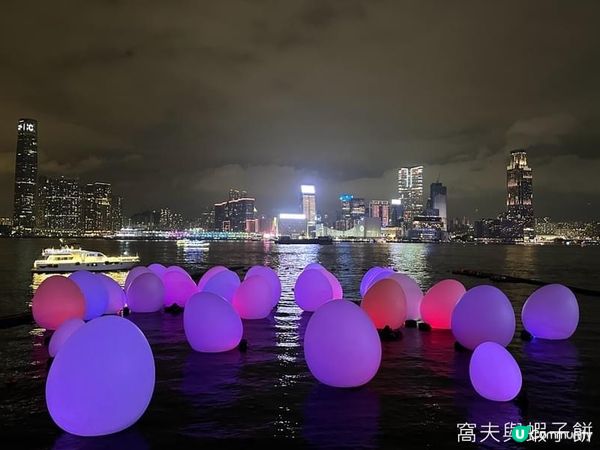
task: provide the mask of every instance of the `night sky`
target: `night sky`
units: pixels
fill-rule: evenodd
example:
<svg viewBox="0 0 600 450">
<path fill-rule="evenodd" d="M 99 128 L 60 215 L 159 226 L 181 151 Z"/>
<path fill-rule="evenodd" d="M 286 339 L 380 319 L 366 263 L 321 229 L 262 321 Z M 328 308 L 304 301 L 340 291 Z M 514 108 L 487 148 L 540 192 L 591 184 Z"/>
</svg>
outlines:
<svg viewBox="0 0 600 450">
<path fill-rule="evenodd" d="M 509 149 L 527 147 L 533 169 L 536 215 L 564 219 L 597 219 L 600 202 L 600 1 L 585 1 L 339 1 L 164 1 L 44 1 L 4 1 L 0 9 L 0 215 L 11 215 L 17 119 L 24 116 L 39 119 L 40 173 L 77 176 L 83 181 L 109 181 L 125 198 L 126 213 L 167 206 L 194 217 L 205 206 L 225 198 L 229 187 L 244 188 L 257 197 L 258 210 L 268 214 L 296 207 L 300 183 L 316 183 L 319 211 L 334 209 L 339 193 L 348 192 L 369 198 L 391 199 L 396 193 L 396 167 L 424 163 L 426 184 L 438 178 L 448 186 L 450 216 L 491 217 L 504 209 L 506 163 Z"/>
</svg>

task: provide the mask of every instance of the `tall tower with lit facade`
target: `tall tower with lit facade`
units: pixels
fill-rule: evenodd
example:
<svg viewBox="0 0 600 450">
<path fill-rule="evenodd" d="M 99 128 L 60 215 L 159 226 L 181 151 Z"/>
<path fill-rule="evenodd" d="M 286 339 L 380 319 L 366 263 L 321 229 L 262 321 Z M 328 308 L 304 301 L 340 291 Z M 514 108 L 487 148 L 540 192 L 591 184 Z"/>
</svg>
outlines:
<svg viewBox="0 0 600 450">
<path fill-rule="evenodd" d="M 507 217 L 511 219 L 522 220 L 525 226 L 533 226 L 534 213 L 533 206 L 533 180 L 532 169 L 528 166 L 527 159 L 527 155 L 525 150 L 513 150 L 510 154 L 510 159 L 507 168 L 507 196 L 506 200 L 507 210 Z"/>
<path fill-rule="evenodd" d="M 19 119 L 17 127 L 17 142 L 15 172 L 14 203 L 14 208 L 13 227 L 17 233 L 31 233 L 36 226 L 36 208 L 38 165 L 37 132 L 38 124 L 36 120 L 30 119 Z"/>
<path fill-rule="evenodd" d="M 404 209 L 405 219 L 410 221 L 416 215 L 423 213 L 423 166 L 404 167 L 398 170 L 398 188 L 399 198 Z"/>
<path fill-rule="evenodd" d="M 306 218 L 307 226 L 307 234 L 309 235 L 314 234 L 315 230 L 317 213 L 316 212 L 316 191 L 314 185 L 301 185 L 302 205 L 302 211 Z"/>
</svg>

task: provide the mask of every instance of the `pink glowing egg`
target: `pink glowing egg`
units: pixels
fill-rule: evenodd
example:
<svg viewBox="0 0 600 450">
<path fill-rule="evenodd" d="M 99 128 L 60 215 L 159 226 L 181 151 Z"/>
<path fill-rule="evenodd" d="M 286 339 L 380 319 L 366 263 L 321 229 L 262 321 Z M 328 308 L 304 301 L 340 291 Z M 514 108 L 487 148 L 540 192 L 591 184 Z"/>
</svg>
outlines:
<svg viewBox="0 0 600 450">
<path fill-rule="evenodd" d="M 48 349 L 50 357 L 55 357 L 58 352 L 63 345 L 70 336 L 78 329 L 86 323 L 81 318 L 74 318 L 64 321 L 60 326 L 52 335 L 49 344 Z"/>
<path fill-rule="evenodd" d="M 165 266 L 159 263 L 153 263 L 148 266 L 148 269 L 158 276 L 162 279 L 162 276 L 166 273 L 167 269 Z"/>
<path fill-rule="evenodd" d="M 74 332 L 61 348 L 50 368 L 46 383 L 46 403 L 51 417 L 60 428 L 72 434 L 82 436 L 99 436 L 115 433 L 131 426 L 143 415 L 153 394 L 155 382 L 155 367 L 152 351 L 143 333 L 130 321 L 118 316 L 104 316 L 91 321 Z"/>
<path fill-rule="evenodd" d="M 107 275 L 102 273 L 98 273 L 97 275 L 103 284 L 108 294 L 108 302 L 105 314 L 117 314 L 124 308 L 126 300 L 125 294 L 123 290 L 119 284 L 113 279 Z"/>
<path fill-rule="evenodd" d="M 225 268 L 225 270 L 221 270 L 215 271 L 210 274 L 207 272 L 202 278 L 199 283 L 198 291 L 203 292 L 210 292 L 220 296 L 231 302 L 233 299 L 234 294 L 240 285 L 240 280 L 237 273 Z M 209 275 L 208 279 L 204 280 L 207 275 Z"/>
<path fill-rule="evenodd" d="M 186 272 L 182 272 L 178 270 L 167 270 L 163 278 L 164 290 L 164 305 L 169 306 L 176 304 L 181 307 L 183 307 L 187 301 L 193 294 L 197 292 L 197 286 L 191 278 Z"/>
<path fill-rule="evenodd" d="M 434 328 L 439 329 L 451 329 L 451 323 L 452 313 L 456 305 L 466 290 L 463 284 L 456 280 L 450 279 L 446 279 L 437 283 L 430 288 L 424 296 L 420 305 L 422 319 Z"/>
<path fill-rule="evenodd" d="M 383 279 L 392 279 L 400 284 L 400 285 L 404 291 L 407 305 L 407 319 L 416 320 L 420 318 L 420 305 L 422 300 L 423 294 L 417 282 L 409 276 L 405 274 L 391 271 L 392 270 L 384 270 L 373 277 L 371 285 Z"/>
<path fill-rule="evenodd" d="M 387 268 L 376 266 L 368 270 L 363 277 L 360 284 L 360 294 L 362 298 L 365 295 L 372 283 L 374 278 L 382 273 L 386 273 L 393 272 L 392 268 Z"/>
<path fill-rule="evenodd" d="M 128 306 L 132 312 L 141 313 L 146 313 L 159 311 L 162 307 L 165 301 L 165 289 L 162 281 L 156 274 L 149 272 L 140 275 L 134 279 L 127 292 L 127 302 Z"/>
<path fill-rule="evenodd" d="M 454 337 L 462 346 L 472 350 L 480 344 L 487 341 L 495 342 L 503 346 L 507 346 L 513 338 L 515 330 L 515 314 L 511 303 L 504 293 L 496 287 L 488 285 L 480 285 L 466 291 L 454 308 L 451 320 L 451 326 Z"/>
<path fill-rule="evenodd" d="M 84 317 L 85 320 L 90 320 L 105 314 L 108 305 L 109 297 L 108 292 L 99 276 L 91 272 L 82 270 L 73 273 L 68 277 L 77 284 L 83 293 L 85 300 L 86 307 Z"/>
<path fill-rule="evenodd" d="M 302 309 L 306 311 L 314 311 L 325 303 L 334 299 L 334 292 L 329 277 L 325 274 L 323 270 L 315 269 L 310 269 L 302 272 L 297 279 L 294 288 L 294 295 L 297 305 Z"/>
<path fill-rule="evenodd" d="M 124 289 L 126 293 L 128 289 L 131 284 L 136 277 L 144 273 L 152 272 L 147 267 L 143 266 L 135 266 L 128 272 L 124 285 Z"/>
<path fill-rule="evenodd" d="M 338 279 L 330 272 L 326 270 L 323 270 L 323 272 L 326 276 L 328 279 L 332 289 L 332 293 L 333 299 L 342 299 L 343 297 L 343 290 L 341 285 Z"/>
<path fill-rule="evenodd" d="M 404 323 L 406 319 L 406 300 L 404 292 L 402 288 L 396 281 L 389 279 L 382 279 L 371 286 L 361 302 L 361 307 L 368 315 L 377 329 L 382 329 L 388 326 L 393 329 L 400 328 Z"/>
<path fill-rule="evenodd" d="M 370 381 L 378 371 L 381 361 L 381 342 L 376 329 L 368 315 L 358 306 L 347 300 L 339 300 L 325 303 L 315 311 L 308 323 L 304 337 L 304 352 L 306 362 L 311 372 L 321 383 L 335 387 L 355 387 L 363 385 Z"/>
<path fill-rule="evenodd" d="M 242 319 L 261 319 L 268 316 L 272 308 L 272 289 L 268 282 L 261 276 L 251 276 L 243 281 L 237 289 L 234 294 L 232 301 L 233 306 Z"/>
<path fill-rule="evenodd" d="M 64 321 L 74 318 L 83 318 L 85 314 L 85 299 L 83 293 L 77 284 L 71 279 L 59 275 L 55 275 L 47 278 L 40 284 L 35 293 L 32 300 L 32 312 L 35 322 L 41 327 L 51 330 L 56 330 Z"/>
<path fill-rule="evenodd" d="M 489 400 L 498 401 L 509 401 L 515 398 L 519 394 L 522 384 L 522 376 L 521 371 L 517 363 L 513 357 L 503 346 L 493 342 L 484 342 L 476 347 L 471 357 L 469 368 L 469 374 L 472 385 L 479 395 Z"/>
<path fill-rule="evenodd" d="M 250 268 L 246 274 L 244 279 L 254 276 L 260 276 L 264 278 L 268 283 L 271 288 L 272 295 L 271 296 L 272 302 L 271 300 L 272 308 L 276 306 L 281 296 L 281 282 L 276 272 L 272 269 L 268 267 L 264 266 L 257 265 Z"/>
<path fill-rule="evenodd" d="M 240 317 L 229 302 L 217 295 L 209 292 L 198 292 L 190 297 L 184 311 L 184 328 L 187 340 L 195 351 L 211 353 L 228 351 L 237 347 L 242 337 L 243 327 Z"/>
<path fill-rule="evenodd" d="M 553 340 L 558 340 L 567 339 L 572 336 L 578 326 L 579 318 L 579 309 L 577 300 L 573 292 L 568 288 L 559 284 L 550 284 L 542 287 L 533 292 L 526 301 L 522 309 L 521 316 L 524 328 L 533 336 L 539 338 Z"/>
</svg>

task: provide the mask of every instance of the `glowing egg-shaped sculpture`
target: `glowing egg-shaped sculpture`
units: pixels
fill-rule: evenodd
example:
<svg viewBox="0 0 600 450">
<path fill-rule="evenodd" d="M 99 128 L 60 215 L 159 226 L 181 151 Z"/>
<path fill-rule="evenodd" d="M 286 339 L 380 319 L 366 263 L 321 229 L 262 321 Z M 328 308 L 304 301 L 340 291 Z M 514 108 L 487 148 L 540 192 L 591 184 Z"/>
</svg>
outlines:
<svg viewBox="0 0 600 450">
<path fill-rule="evenodd" d="M 382 329 L 388 326 L 393 329 L 399 328 L 405 323 L 407 310 L 405 294 L 401 286 L 393 280 L 389 279 L 382 279 L 370 287 L 361 302 L 361 307 L 369 316 L 377 329 Z"/>
<path fill-rule="evenodd" d="M 239 345 L 243 333 L 243 327 L 241 319 L 230 303 L 218 295 L 208 292 L 198 292 L 190 297 L 184 311 L 184 329 L 188 342 L 195 351 L 212 353 L 229 351 Z"/>
<path fill-rule="evenodd" d="M 302 272 L 297 279 L 294 288 L 294 294 L 295 300 L 298 306 L 305 311 L 314 311 L 325 303 L 334 299 L 334 292 L 329 277 L 325 274 L 323 270 L 315 269 L 310 269 Z"/>
<path fill-rule="evenodd" d="M 311 263 L 307 265 L 306 265 L 304 269 L 302 270 L 310 270 L 315 269 L 322 270 L 326 270 L 324 266 L 319 263 Z"/>
<path fill-rule="evenodd" d="M 417 282 L 408 275 L 385 269 L 372 278 L 371 285 L 383 279 L 392 279 L 400 284 L 400 285 L 404 291 L 407 305 L 407 319 L 416 320 L 420 318 L 420 305 L 422 300 L 423 294 Z"/>
<path fill-rule="evenodd" d="M 463 346 L 472 350 L 480 344 L 487 341 L 495 342 L 503 346 L 507 346 L 513 338 L 515 330 L 515 317 L 513 308 L 509 300 L 503 292 L 494 286 L 486 285 L 480 285 L 466 291 L 454 308 L 451 321 L 452 332 L 457 341 Z"/>
<path fill-rule="evenodd" d="M 276 306 L 281 296 L 281 282 L 276 272 L 272 269 L 268 267 L 264 266 L 257 265 L 250 268 L 246 274 L 244 279 L 254 276 L 260 276 L 264 278 L 268 283 L 271 288 L 272 296 L 271 295 L 272 302 L 271 300 L 272 308 Z"/>
<path fill-rule="evenodd" d="M 32 312 L 35 322 L 41 327 L 51 330 L 56 330 L 64 321 L 74 318 L 83 318 L 85 314 L 86 305 L 84 296 L 82 291 L 74 281 L 66 277 L 55 275 L 47 278 L 40 284 L 35 293 L 32 300 Z"/>
<path fill-rule="evenodd" d="M 126 299 L 125 294 L 123 290 L 119 284 L 113 279 L 107 275 L 102 273 L 98 273 L 97 275 L 102 282 L 108 294 L 108 302 L 105 314 L 116 314 L 124 308 Z"/>
<path fill-rule="evenodd" d="M 371 285 L 374 278 L 382 273 L 389 273 L 394 271 L 390 268 L 387 268 L 376 266 L 368 270 L 365 274 L 361 280 L 360 287 L 360 294 L 363 298 Z"/>
<path fill-rule="evenodd" d="M 148 269 L 158 276 L 162 279 L 162 276 L 166 273 L 167 269 L 165 266 L 159 263 L 153 263 L 148 266 Z"/>
<path fill-rule="evenodd" d="M 267 280 L 260 276 L 251 276 L 243 281 L 235 292 L 232 301 L 233 306 L 242 319 L 261 319 L 267 317 L 272 309 L 272 290 Z"/>
<path fill-rule="evenodd" d="M 162 281 L 156 274 L 150 272 L 139 275 L 132 283 L 127 292 L 127 302 L 128 306 L 132 312 L 141 313 L 146 313 L 159 311 L 163 307 L 165 300 L 165 289 Z"/>
<path fill-rule="evenodd" d="M 84 318 L 87 321 L 105 314 L 108 305 L 109 297 L 108 292 L 99 276 L 91 272 L 82 270 L 73 273 L 68 277 L 77 284 L 83 293 L 85 300 L 86 308 Z"/>
<path fill-rule="evenodd" d="M 323 272 L 327 277 L 330 283 L 332 289 L 332 293 L 333 299 L 342 299 L 343 297 L 343 290 L 341 284 L 337 278 L 330 272 L 326 270 L 323 270 Z"/>
<path fill-rule="evenodd" d="M 489 400 L 498 401 L 509 401 L 515 398 L 519 394 L 522 384 L 522 376 L 521 371 L 517 363 L 513 357 L 503 346 L 493 342 L 484 342 L 476 347 L 471 357 L 469 368 L 469 374 L 472 385 L 479 395 Z"/>
<path fill-rule="evenodd" d="M 128 289 L 131 284 L 136 277 L 144 273 L 147 273 L 152 271 L 148 268 L 144 266 L 135 266 L 128 272 L 124 285 L 124 289 L 126 293 Z"/>
<path fill-rule="evenodd" d="M 184 307 L 186 302 L 193 294 L 197 292 L 197 286 L 190 276 L 186 272 L 182 272 L 178 270 L 167 270 L 163 277 L 164 291 L 164 305 L 169 306 L 176 304 L 181 307 Z"/>
<path fill-rule="evenodd" d="M 198 282 L 198 292 L 202 292 L 204 287 L 213 276 L 221 272 L 229 270 L 227 267 L 223 266 L 214 266 L 204 273 Z"/>
<path fill-rule="evenodd" d="M 304 352 L 306 362 L 311 372 L 321 383 L 335 387 L 355 387 L 363 385 L 370 381 L 378 371 L 381 361 L 381 342 L 376 329 L 368 315 L 360 308 L 351 302 L 344 299 L 325 303 L 315 311 L 308 323 L 304 337 Z"/>
<path fill-rule="evenodd" d="M 542 287 L 533 292 L 526 301 L 522 309 L 521 316 L 524 328 L 533 336 L 539 338 L 553 340 L 558 340 L 567 339 L 572 336 L 578 326 L 579 318 L 579 309 L 577 300 L 573 292 L 565 286 L 558 284 L 550 284 Z"/>
<path fill-rule="evenodd" d="M 216 271 L 210 274 L 207 272 L 200 281 L 198 287 L 198 292 L 210 292 L 218 295 L 226 299 L 227 301 L 232 302 L 234 294 L 240 285 L 240 280 L 237 273 L 225 268 L 225 270 Z M 208 279 L 203 281 L 203 278 L 209 275 Z"/>
<path fill-rule="evenodd" d="M 179 266 L 174 265 L 168 267 L 165 272 L 176 271 L 189 276 L 188 272 L 186 270 Z"/>
<path fill-rule="evenodd" d="M 440 329 L 451 329 L 451 324 L 452 313 L 460 298 L 465 294 L 466 290 L 463 284 L 456 280 L 450 279 L 445 279 L 432 286 L 423 297 L 420 308 L 422 319 L 433 328 Z"/>
<path fill-rule="evenodd" d="M 155 382 L 155 367 L 152 351 L 143 333 L 130 321 L 118 316 L 106 316 L 91 321 L 74 332 L 64 344 L 52 364 L 46 382 L 46 403 L 52 418 L 59 427 L 72 434 L 82 436 L 99 436 L 115 433 L 131 426 L 140 418 L 145 411 L 153 394 Z"/>
<path fill-rule="evenodd" d="M 74 318 L 64 321 L 60 326 L 52 335 L 48 347 L 48 352 L 51 357 L 55 357 L 58 352 L 63 345 L 70 336 L 78 329 L 86 323 L 81 318 Z"/>
</svg>

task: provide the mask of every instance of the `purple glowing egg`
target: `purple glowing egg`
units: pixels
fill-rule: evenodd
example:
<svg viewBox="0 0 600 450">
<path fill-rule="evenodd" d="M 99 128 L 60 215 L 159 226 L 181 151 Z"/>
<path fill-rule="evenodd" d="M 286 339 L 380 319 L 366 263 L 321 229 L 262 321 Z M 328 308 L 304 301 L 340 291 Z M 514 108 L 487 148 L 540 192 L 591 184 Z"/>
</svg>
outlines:
<svg viewBox="0 0 600 450">
<path fill-rule="evenodd" d="M 341 285 L 338 279 L 330 272 L 326 270 L 323 270 L 323 272 L 326 276 L 328 279 L 332 289 L 332 293 L 333 299 L 342 299 L 343 297 L 343 290 Z"/>
<path fill-rule="evenodd" d="M 141 313 L 146 313 L 159 311 L 162 307 L 165 301 L 165 289 L 162 281 L 156 274 L 149 272 L 140 275 L 134 279 L 127 292 L 127 302 L 128 306 L 132 312 Z"/>
<path fill-rule="evenodd" d="M 100 436 L 118 432 L 134 424 L 145 412 L 153 393 L 155 382 L 155 367 L 152 351 L 143 333 L 130 321 L 118 316 L 106 316 L 91 321 L 74 332 L 61 348 L 51 366 L 46 383 L 46 403 L 51 417 L 60 428 L 72 434 L 82 436 Z"/>
<path fill-rule="evenodd" d="M 197 292 L 197 286 L 187 272 L 182 272 L 178 270 L 168 270 L 163 277 L 164 293 L 164 305 L 168 307 L 176 303 L 179 307 L 184 307 L 186 302 L 193 294 Z"/>
<path fill-rule="evenodd" d="M 373 283 L 374 278 L 382 273 L 387 272 L 393 272 L 392 268 L 387 268 L 376 266 L 368 270 L 363 277 L 360 284 L 360 294 L 363 298 L 369 288 Z"/>
<path fill-rule="evenodd" d="M 310 270 L 315 269 L 322 270 L 326 270 L 324 266 L 319 263 L 311 263 L 307 265 L 306 265 L 304 269 L 302 270 Z"/>
<path fill-rule="evenodd" d="M 522 384 L 522 376 L 521 371 L 517 363 L 513 357 L 503 346 L 493 342 L 484 342 L 476 347 L 471 357 L 469 368 L 469 374 L 472 385 L 479 395 L 489 400 L 504 402 L 512 400 L 519 394 Z"/>
<path fill-rule="evenodd" d="M 511 303 L 504 293 L 496 287 L 488 285 L 480 285 L 466 291 L 454 308 L 451 321 L 452 332 L 457 341 L 463 346 L 472 350 L 480 344 L 487 341 L 495 342 L 503 346 L 507 346 L 513 338 L 515 330 L 515 314 Z"/>
<path fill-rule="evenodd" d="M 191 296 L 184 311 L 184 328 L 187 340 L 195 351 L 211 353 L 228 351 L 238 346 L 243 335 L 243 327 L 241 319 L 230 303 L 218 295 L 208 292 L 199 292 Z"/>
<path fill-rule="evenodd" d="M 148 266 L 148 269 L 158 276 L 162 279 L 162 276 L 166 273 L 167 269 L 165 266 L 159 263 L 153 263 Z"/>
<path fill-rule="evenodd" d="M 210 271 L 205 274 L 199 282 L 198 287 L 198 292 L 210 292 L 220 296 L 230 302 L 232 302 L 234 294 L 240 285 L 240 280 L 237 273 L 225 268 L 224 270 L 215 271 L 209 274 Z"/>
<path fill-rule="evenodd" d="M 108 293 L 108 302 L 105 314 L 117 314 L 125 307 L 126 297 L 124 292 L 120 285 L 113 279 L 107 275 L 103 273 L 98 273 L 97 275 L 102 282 L 104 286 Z"/>
<path fill-rule="evenodd" d="M 420 319 L 421 315 L 420 311 L 420 307 L 423 296 L 423 293 L 415 280 L 408 275 L 384 269 L 373 277 L 370 284 L 370 287 L 382 279 L 391 279 L 397 282 L 402 288 L 405 294 L 407 310 L 407 319 L 414 320 Z"/>
<path fill-rule="evenodd" d="M 40 284 L 35 293 L 32 300 L 32 314 L 35 321 L 39 326 L 51 330 L 55 330 L 65 321 L 74 318 L 83 318 L 85 314 L 86 304 L 83 292 L 75 282 L 69 278 L 58 275 L 54 275 L 47 278 Z"/>
<path fill-rule="evenodd" d="M 221 272 L 229 270 L 227 267 L 223 266 L 214 266 L 204 273 L 198 282 L 198 291 L 201 292 L 203 291 L 204 287 L 213 276 Z"/>
<path fill-rule="evenodd" d="M 272 308 L 272 289 L 266 279 L 260 276 L 251 276 L 242 282 L 235 292 L 232 301 L 232 305 L 242 319 L 262 319 L 268 316 Z"/>
<path fill-rule="evenodd" d="M 135 278 L 144 273 L 152 272 L 146 267 L 144 266 L 135 266 L 128 272 L 124 285 L 124 290 L 126 293 L 128 289 L 131 284 Z"/>
<path fill-rule="evenodd" d="M 176 271 L 189 276 L 188 272 L 186 270 L 179 266 L 173 265 L 174 266 L 170 266 L 166 269 L 165 273 L 172 271 Z"/>
<path fill-rule="evenodd" d="M 298 306 L 305 311 L 314 311 L 325 303 L 334 299 L 334 294 L 330 278 L 325 274 L 323 270 L 315 269 L 310 269 L 302 272 L 297 279 L 294 288 L 294 294 L 295 300 Z"/>
<path fill-rule="evenodd" d="M 260 276 L 264 278 L 268 283 L 271 288 L 272 296 L 271 295 L 272 302 L 271 300 L 272 308 L 276 306 L 281 296 L 281 282 L 276 272 L 272 269 L 268 267 L 264 266 L 257 265 L 250 268 L 246 274 L 244 279 L 246 279 L 252 276 Z"/>
<path fill-rule="evenodd" d="M 550 284 L 542 287 L 533 292 L 526 301 L 522 309 L 521 316 L 524 328 L 533 336 L 538 338 L 554 340 L 568 339 L 575 331 L 578 325 L 579 319 L 579 309 L 577 300 L 573 292 L 568 288 L 559 284 Z"/>
<path fill-rule="evenodd" d="M 452 313 L 456 305 L 466 290 L 463 284 L 456 280 L 450 279 L 445 279 L 432 286 L 423 297 L 420 308 L 422 319 L 433 328 L 440 329 L 450 329 Z"/>
<path fill-rule="evenodd" d="M 304 337 L 304 352 L 306 362 L 311 372 L 321 383 L 335 387 L 355 387 L 363 385 L 370 381 L 378 371 L 381 361 L 381 342 L 376 329 L 368 315 L 361 308 L 346 299 L 326 303 L 315 311 L 308 323 Z"/>
<path fill-rule="evenodd" d="M 52 335 L 49 343 L 48 350 L 50 357 L 55 357 L 58 352 L 63 345 L 70 336 L 78 329 L 86 323 L 81 318 L 74 318 L 64 321 L 60 326 Z"/>
<path fill-rule="evenodd" d="M 84 320 L 89 320 L 103 315 L 106 311 L 108 304 L 109 296 L 108 292 L 99 276 L 88 271 L 81 270 L 73 273 L 68 277 L 77 284 L 83 293 L 85 300 L 85 311 Z"/>
</svg>

